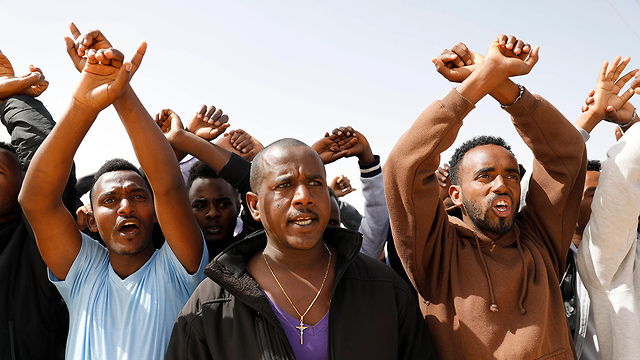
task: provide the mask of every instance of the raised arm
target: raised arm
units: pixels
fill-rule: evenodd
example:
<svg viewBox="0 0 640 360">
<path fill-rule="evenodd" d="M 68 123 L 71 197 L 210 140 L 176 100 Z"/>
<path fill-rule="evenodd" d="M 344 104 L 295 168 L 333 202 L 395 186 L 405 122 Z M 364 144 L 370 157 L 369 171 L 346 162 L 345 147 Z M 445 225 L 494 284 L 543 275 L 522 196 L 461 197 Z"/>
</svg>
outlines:
<svg viewBox="0 0 640 360">
<path fill-rule="evenodd" d="M 452 91 L 443 99 L 432 104 L 422 113 L 411 127 L 398 141 L 390 154 L 383 171 L 385 191 L 393 235 L 399 255 L 413 283 L 422 294 L 427 294 L 432 281 L 438 281 L 439 274 L 430 268 L 430 264 L 440 260 L 439 256 L 434 250 L 443 234 L 447 231 L 448 217 L 438 195 L 439 186 L 435 173 L 440 163 L 440 154 L 452 145 L 455 140 L 463 120 L 474 107 L 475 103 L 488 94 L 492 94 L 504 81 L 507 85 L 509 77 L 528 73 L 537 60 L 537 48 L 529 53 L 523 52 L 526 45 L 505 36 L 499 36 L 492 43 L 483 62 L 462 80 L 462 84 Z M 508 94 L 514 98 L 502 99 L 504 104 L 512 103 L 518 96 L 517 85 L 516 90 Z"/>
<path fill-rule="evenodd" d="M 199 269 L 204 249 L 204 241 L 199 227 L 192 214 L 186 187 L 181 174 L 175 154 L 160 129 L 146 110 L 130 86 L 126 86 L 122 96 L 113 103 L 131 140 L 136 156 L 148 179 L 153 191 L 156 214 L 159 223 L 168 244 L 188 273 L 193 274 Z"/>
<path fill-rule="evenodd" d="M 72 165 L 73 158 L 77 149 L 99 112 L 114 101 L 121 93 L 129 79 L 130 64 L 122 65 L 123 55 L 116 50 L 105 50 L 101 55 L 105 60 L 101 63 L 97 61 L 95 51 L 88 54 L 80 79 L 73 93 L 70 104 L 58 123 L 37 151 L 28 170 L 20 193 L 19 200 L 25 214 L 34 232 L 38 247 L 46 264 L 58 279 L 65 279 L 68 271 L 80 250 L 81 244 L 81 236 L 74 219 L 62 202 L 62 196 Z"/>
</svg>

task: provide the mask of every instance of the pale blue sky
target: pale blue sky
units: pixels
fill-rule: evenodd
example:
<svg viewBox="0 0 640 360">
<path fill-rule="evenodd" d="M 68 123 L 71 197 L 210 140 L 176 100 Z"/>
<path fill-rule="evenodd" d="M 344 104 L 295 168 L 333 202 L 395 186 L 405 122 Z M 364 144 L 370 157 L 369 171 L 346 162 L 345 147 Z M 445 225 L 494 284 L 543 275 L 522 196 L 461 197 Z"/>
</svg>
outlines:
<svg viewBox="0 0 640 360">
<path fill-rule="evenodd" d="M 531 2 L 495 1 L 437 1 L 200 1 L 55 2 L 38 0 L 27 2 L 3 2 L 0 29 L 0 48 L 21 75 L 31 63 L 42 68 L 51 84 L 41 98 L 56 119 L 63 113 L 78 76 L 67 55 L 62 37 L 68 34 L 68 23 L 74 20 L 80 29 L 100 28 L 114 45 L 130 56 L 141 41 L 147 41 L 149 45 L 143 64 L 131 83 L 151 114 L 167 107 L 177 111 L 185 121 L 204 103 L 222 108 L 230 117 L 231 128 L 243 128 L 266 144 L 282 137 L 296 137 L 310 144 L 334 127 L 348 124 L 361 131 L 384 161 L 396 141 L 428 104 L 442 97 L 453 87 L 436 72 L 429 59 L 462 40 L 474 51 L 483 53 L 496 35 L 503 33 L 513 34 L 534 45 L 541 45 L 540 60 L 530 74 L 517 80 L 533 92 L 543 95 L 573 122 L 589 90 L 593 88 L 601 63 L 618 55 L 633 57 L 629 69 L 640 67 L 640 0 L 535 1 Z M 117 156 L 135 160 L 129 141 L 113 109 L 102 112 L 76 156 L 79 176 L 95 170 L 107 159 Z M 512 145 L 520 161 L 530 169 L 531 155 L 496 102 L 488 97 L 468 116 L 455 145 L 477 134 L 503 135 Z M 588 145 L 590 158 L 604 159 L 607 148 L 614 142 L 612 124 L 598 127 Z M 329 176 L 345 173 L 359 189 L 356 160 L 344 160 L 328 167 Z M 361 197 L 358 191 L 345 199 L 361 207 Z M 8 140 L 5 131 L 0 130 L 0 140 Z M 451 150 L 442 157 L 447 161 Z"/>
</svg>

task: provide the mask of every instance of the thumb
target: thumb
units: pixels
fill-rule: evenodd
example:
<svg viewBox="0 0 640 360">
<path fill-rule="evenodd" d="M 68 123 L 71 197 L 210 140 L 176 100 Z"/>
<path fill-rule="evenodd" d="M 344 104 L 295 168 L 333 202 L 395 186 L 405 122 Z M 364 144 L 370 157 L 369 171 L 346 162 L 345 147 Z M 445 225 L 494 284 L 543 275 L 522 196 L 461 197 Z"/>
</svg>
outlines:
<svg viewBox="0 0 640 360">
<path fill-rule="evenodd" d="M 74 65 L 78 71 L 82 71 L 82 68 L 80 66 L 81 61 L 81 57 L 77 55 L 77 51 L 75 47 L 75 42 L 70 38 L 66 36 L 64 38 L 66 45 L 66 49 L 69 56 L 74 64 Z"/>
<path fill-rule="evenodd" d="M 536 46 L 530 53 L 529 57 L 525 60 L 525 63 L 532 67 L 538 62 L 539 58 L 539 52 L 540 46 Z"/>
<path fill-rule="evenodd" d="M 119 69 L 119 72 L 115 80 L 109 86 L 109 92 L 114 96 L 111 98 L 115 99 L 121 95 L 125 87 L 129 82 L 131 74 L 131 67 L 132 67 L 131 63 L 127 63 Z"/>
</svg>

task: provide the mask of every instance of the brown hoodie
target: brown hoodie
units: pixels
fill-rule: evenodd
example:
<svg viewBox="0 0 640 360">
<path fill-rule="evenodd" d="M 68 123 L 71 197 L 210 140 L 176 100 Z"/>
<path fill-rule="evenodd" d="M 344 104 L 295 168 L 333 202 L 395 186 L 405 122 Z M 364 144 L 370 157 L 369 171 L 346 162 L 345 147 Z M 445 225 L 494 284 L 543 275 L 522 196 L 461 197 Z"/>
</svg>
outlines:
<svg viewBox="0 0 640 360">
<path fill-rule="evenodd" d="M 385 189 L 393 234 L 398 252 L 409 275 L 421 298 L 421 308 L 441 359 L 533 359 L 544 358 L 575 359 L 575 352 L 566 321 L 559 284 L 575 226 L 586 170 L 586 149 L 580 133 L 547 101 L 526 91 L 518 102 L 507 109 L 520 135 L 533 152 L 535 158 L 525 207 L 518 213 L 515 229 L 495 241 L 471 229 L 459 219 L 448 216 L 438 196 L 438 183 L 434 173 L 440 163 L 440 154 L 454 143 L 463 119 L 475 106 L 454 89 L 445 98 L 430 105 L 396 144 L 384 168 Z"/>
</svg>

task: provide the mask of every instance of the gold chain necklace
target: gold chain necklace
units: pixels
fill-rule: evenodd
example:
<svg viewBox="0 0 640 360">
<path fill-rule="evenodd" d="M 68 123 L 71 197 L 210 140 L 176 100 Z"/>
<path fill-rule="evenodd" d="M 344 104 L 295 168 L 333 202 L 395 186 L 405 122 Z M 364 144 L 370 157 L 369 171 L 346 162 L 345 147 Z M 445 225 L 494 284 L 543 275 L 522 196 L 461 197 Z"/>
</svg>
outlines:
<svg viewBox="0 0 640 360">
<path fill-rule="evenodd" d="M 300 318 L 300 326 L 296 327 L 300 332 L 300 344 L 303 345 L 303 331 L 309 327 L 304 325 L 304 317 L 308 312 L 314 304 L 319 296 L 323 288 L 329 272 L 331 262 L 332 254 L 326 243 L 322 242 L 329 254 L 329 259 L 327 267 L 324 278 L 322 282 L 321 286 L 313 300 L 309 306 L 303 314 L 300 313 L 291 300 L 280 283 L 268 262 L 266 256 L 263 251 L 263 257 L 265 262 L 273 277 L 279 286 L 281 290 L 285 296 Z"/>
</svg>

